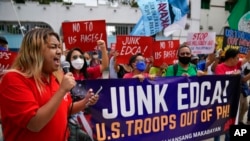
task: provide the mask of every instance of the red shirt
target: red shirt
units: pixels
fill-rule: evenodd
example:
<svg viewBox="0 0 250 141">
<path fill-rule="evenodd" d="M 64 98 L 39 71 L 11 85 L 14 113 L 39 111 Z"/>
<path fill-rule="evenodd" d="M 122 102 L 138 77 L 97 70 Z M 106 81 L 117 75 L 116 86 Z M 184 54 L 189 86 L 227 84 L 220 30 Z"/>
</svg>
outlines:
<svg viewBox="0 0 250 141">
<path fill-rule="evenodd" d="M 100 67 L 100 65 L 92 67 L 88 67 L 87 69 L 87 72 L 89 76 L 88 80 L 89 79 L 95 79 L 102 78 L 102 73 Z M 75 80 L 85 80 L 86 79 L 82 73 L 80 74 L 73 72 L 73 77 L 74 75 Z"/>
<path fill-rule="evenodd" d="M 87 68 L 87 72 L 89 73 L 89 79 L 95 79 L 102 78 L 102 74 L 101 69 L 99 64 L 98 66 L 90 67 Z"/>
<path fill-rule="evenodd" d="M 215 74 L 220 75 L 226 75 L 224 74 L 228 75 L 232 74 L 238 70 L 242 69 L 241 68 L 241 62 L 240 61 L 236 64 L 238 65 L 232 66 L 228 66 L 224 63 L 218 64 L 215 69 Z"/>
<path fill-rule="evenodd" d="M 125 73 L 123 77 L 124 78 L 133 78 L 134 75 L 133 72 L 128 72 L 130 73 Z M 147 73 L 143 73 L 143 76 L 146 78 L 150 77 L 149 76 L 149 74 Z"/>
<path fill-rule="evenodd" d="M 15 72 L 10 72 L 2 77 L 2 81 L 0 85 L 0 103 L 2 118 L 3 135 L 5 141 L 65 141 L 68 136 L 67 122 L 68 112 L 68 107 L 72 101 L 69 94 L 65 96 L 53 117 L 41 131 L 37 132 L 33 132 L 27 129 L 27 125 L 31 118 L 36 114 L 38 109 L 49 101 L 59 88 L 59 84 L 55 77 L 52 74 L 50 84 L 46 84 L 45 89 L 46 92 L 40 94 L 36 86 L 35 82 L 33 78 L 27 78 Z"/>
</svg>

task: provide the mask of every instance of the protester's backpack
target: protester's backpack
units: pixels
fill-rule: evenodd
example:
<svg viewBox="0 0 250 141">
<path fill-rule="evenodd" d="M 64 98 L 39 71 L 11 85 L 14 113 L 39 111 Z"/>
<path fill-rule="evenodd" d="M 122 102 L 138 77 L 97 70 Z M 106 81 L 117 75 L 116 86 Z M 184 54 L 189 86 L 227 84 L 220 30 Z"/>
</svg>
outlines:
<svg viewBox="0 0 250 141">
<path fill-rule="evenodd" d="M 178 64 L 174 64 L 173 67 L 173 73 L 174 75 L 172 76 L 176 76 L 178 69 Z M 191 64 L 191 65 L 194 69 L 197 73 L 197 69 L 195 65 Z"/>
</svg>

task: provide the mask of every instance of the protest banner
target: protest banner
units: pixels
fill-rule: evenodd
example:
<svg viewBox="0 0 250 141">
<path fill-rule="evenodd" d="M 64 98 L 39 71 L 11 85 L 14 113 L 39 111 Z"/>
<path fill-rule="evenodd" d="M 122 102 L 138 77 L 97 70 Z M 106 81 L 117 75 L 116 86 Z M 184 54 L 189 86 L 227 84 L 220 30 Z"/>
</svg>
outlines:
<svg viewBox="0 0 250 141">
<path fill-rule="evenodd" d="M 153 39 L 152 37 L 138 36 L 127 36 L 123 35 L 125 36 L 117 36 L 116 45 L 116 51 L 118 51 L 119 55 L 117 56 L 116 61 L 117 63 L 128 64 L 128 62 L 131 56 L 136 54 L 139 53 L 140 53 L 145 57 L 146 61 L 149 60 L 152 55 L 153 55 L 152 52 Z"/>
<path fill-rule="evenodd" d="M 177 51 L 179 47 L 179 40 L 166 40 L 162 41 L 154 41 L 153 46 L 153 53 L 154 61 L 153 66 L 155 66 L 159 67 L 164 63 L 165 63 L 169 65 L 174 64 L 177 60 Z"/>
<path fill-rule="evenodd" d="M 225 51 L 230 48 L 238 49 L 241 54 L 246 54 L 250 48 L 250 33 L 245 32 L 231 29 L 230 28 L 226 28 L 224 29 L 223 46 L 223 50 Z"/>
<path fill-rule="evenodd" d="M 98 50 L 97 45 L 97 40 L 103 40 L 107 43 L 106 23 L 105 20 L 94 20 L 92 21 L 82 21 L 64 22 L 62 23 L 63 37 L 64 42 L 67 49 L 71 49 L 75 47 L 78 47 L 82 49 L 80 50 L 87 51 L 91 51 Z"/>
<path fill-rule="evenodd" d="M 192 52 L 192 54 L 196 55 L 201 54 L 210 54 L 214 52 L 216 40 L 215 41 L 216 36 L 215 32 L 202 32 L 198 33 L 188 33 L 187 39 L 187 43 L 190 48 L 191 48 Z"/>
<path fill-rule="evenodd" d="M 138 5 L 141 11 L 142 15 L 138 22 L 133 29 L 131 33 L 131 35 L 142 36 L 152 36 L 156 34 L 171 25 L 179 21 L 188 13 L 189 9 L 188 4 L 186 0 L 177 0 L 179 1 L 173 0 L 138 0 Z M 174 30 L 177 28 L 172 28 L 169 30 Z"/>
<path fill-rule="evenodd" d="M 6 70 L 10 68 L 13 62 L 17 55 L 17 52 L 7 51 L 0 51 L 0 77 L 2 73 Z"/>
<path fill-rule="evenodd" d="M 235 118 L 237 114 L 238 104 L 240 93 L 240 76 L 217 75 L 209 75 L 211 76 L 189 77 L 161 77 L 154 80 L 145 79 L 142 83 L 137 79 L 105 79 L 78 81 L 77 87 L 84 89 L 93 88 L 94 92 L 98 90 L 102 86 L 103 88 L 99 95 L 99 99 L 97 103 L 91 107 L 90 111 L 92 115 L 93 132 L 96 136 L 96 140 L 129 141 L 127 140 L 140 141 L 170 141 L 183 140 L 187 141 L 202 140 L 223 134 L 229 130 L 229 126 L 235 122 Z"/>
</svg>

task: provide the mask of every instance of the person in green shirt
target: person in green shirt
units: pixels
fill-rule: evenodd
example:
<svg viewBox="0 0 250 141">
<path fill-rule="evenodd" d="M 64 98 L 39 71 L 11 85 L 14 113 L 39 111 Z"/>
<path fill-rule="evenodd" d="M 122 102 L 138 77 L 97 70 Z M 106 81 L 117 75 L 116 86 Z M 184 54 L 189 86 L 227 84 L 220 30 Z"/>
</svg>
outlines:
<svg viewBox="0 0 250 141">
<path fill-rule="evenodd" d="M 192 53 L 190 47 L 186 44 L 182 44 L 179 48 L 177 53 L 178 57 L 178 63 L 176 64 L 170 65 L 167 69 L 164 75 L 162 76 L 197 76 L 197 70 L 195 65 L 191 63 L 191 59 Z"/>
</svg>

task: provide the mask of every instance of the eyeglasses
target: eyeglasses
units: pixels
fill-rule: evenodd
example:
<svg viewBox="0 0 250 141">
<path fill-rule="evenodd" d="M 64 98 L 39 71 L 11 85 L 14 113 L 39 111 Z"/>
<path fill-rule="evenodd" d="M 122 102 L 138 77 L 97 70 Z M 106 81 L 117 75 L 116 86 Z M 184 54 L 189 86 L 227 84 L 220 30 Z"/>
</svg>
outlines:
<svg viewBox="0 0 250 141">
<path fill-rule="evenodd" d="M 188 56 L 192 54 L 189 52 L 182 52 L 181 51 L 180 56 Z"/>
<path fill-rule="evenodd" d="M 78 58 L 83 59 L 84 58 L 83 55 L 75 55 L 71 57 L 75 60 Z"/>
</svg>

